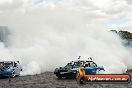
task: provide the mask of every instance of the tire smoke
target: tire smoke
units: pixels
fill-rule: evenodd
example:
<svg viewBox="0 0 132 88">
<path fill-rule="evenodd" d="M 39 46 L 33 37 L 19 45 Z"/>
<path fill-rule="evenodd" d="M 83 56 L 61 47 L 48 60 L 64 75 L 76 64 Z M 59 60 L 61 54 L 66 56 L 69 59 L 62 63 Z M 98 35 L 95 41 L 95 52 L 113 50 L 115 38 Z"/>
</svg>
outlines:
<svg viewBox="0 0 132 88">
<path fill-rule="evenodd" d="M 2 15 L 3 21 L 4 22 L 0 22 L 2 26 L 3 25 L 4 25 L 8 26 L 10 33 L 10 35 L 8 35 L 8 46 L 4 47 L 3 43 L 0 43 L 0 54 L 4 60 L 8 56 L 14 60 L 18 60 L 22 63 L 24 70 L 23 75 L 28 75 L 37 74 L 48 71 L 53 71 L 56 67 L 60 66 L 64 66 L 69 62 L 73 60 L 76 60 L 79 55 L 81 55 L 82 59 L 86 59 L 90 56 L 93 57 L 94 61 L 105 68 L 105 73 L 122 73 L 126 72 L 127 69 L 131 69 L 132 68 L 131 64 L 132 64 L 131 54 L 130 53 L 122 44 L 122 42 L 120 38 L 115 34 L 107 30 L 104 25 L 104 22 L 97 17 L 92 11 L 88 11 L 84 8 L 79 9 L 78 7 L 66 4 L 66 5 L 62 4 L 58 3 L 60 4 L 52 4 L 41 7 L 34 7 L 36 8 L 30 10 L 25 13 L 14 13 L 9 16 L 6 13 L 3 17 Z M 7 17 L 6 19 L 3 18 Z"/>
</svg>

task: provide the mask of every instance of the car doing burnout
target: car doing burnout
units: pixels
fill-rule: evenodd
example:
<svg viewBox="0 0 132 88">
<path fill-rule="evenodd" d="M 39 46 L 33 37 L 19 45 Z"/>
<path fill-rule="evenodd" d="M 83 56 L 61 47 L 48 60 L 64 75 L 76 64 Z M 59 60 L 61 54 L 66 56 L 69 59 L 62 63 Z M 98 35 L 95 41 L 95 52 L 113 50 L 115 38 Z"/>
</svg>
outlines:
<svg viewBox="0 0 132 88">
<path fill-rule="evenodd" d="M 77 78 L 78 74 L 78 68 L 85 70 L 87 73 L 88 74 L 96 74 L 100 72 L 98 71 L 104 70 L 103 66 L 100 67 L 98 66 L 97 65 L 94 61 L 93 62 L 91 58 L 88 58 L 88 60 L 81 60 L 73 61 L 69 63 L 64 67 L 60 67 L 55 69 L 54 74 L 56 74 L 56 76 L 60 79 L 64 77 L 67 78 L 67 77 L 70 78 L 68 77 L 73 78 Z"/>
<path fill-rule="evenodd" d="M 85 61 L 83 60 L 76 60 L 78 61 L 73 61 L 69 63 L 64 67 L 60 67 L 55 69 L 54 74 L 56 74 L 56 75 L 60 80 L 62 77 L 71 78 L 75 78 L 76 76 L 77 70 L 78 72 L 78 68 L 80 65 L 84 65 Z"/>
<path fill-rule="evenodd" d="M 20 61 L 14 62 L 16 61 L 2 61 L 4 62 L 0 62 L 0 77 L 12 77 L 19 76 L 21 71 L 22 71 L 22 67 L 19 62 Z"/>
</svg>

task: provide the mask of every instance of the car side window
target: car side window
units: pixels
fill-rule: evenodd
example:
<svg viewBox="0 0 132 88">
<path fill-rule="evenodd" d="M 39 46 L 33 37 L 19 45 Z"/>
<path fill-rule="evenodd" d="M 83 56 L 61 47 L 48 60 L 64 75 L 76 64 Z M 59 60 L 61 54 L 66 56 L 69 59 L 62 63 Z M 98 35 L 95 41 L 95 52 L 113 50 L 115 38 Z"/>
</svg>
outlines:
<svg viewBox="0 0 132 88">
<path fill-rule="evenodd" d="M 91 67 L 92 68 L 97 67 L 96 63 L 95 63 L 92 61 L 88 61 L 85 63 L 85 67 Z"/>
<path fill-rule="evenodd" d="M 98 66 L 93 62 L 89 63 L 92 64 L 90 66 L 91 68 L 96 67 Z"/>
<path fill-rule="evenodd" d="M 85 65 L 85 67 L 90 67 L 90 62 L 86 62 Z"/>
</svg>

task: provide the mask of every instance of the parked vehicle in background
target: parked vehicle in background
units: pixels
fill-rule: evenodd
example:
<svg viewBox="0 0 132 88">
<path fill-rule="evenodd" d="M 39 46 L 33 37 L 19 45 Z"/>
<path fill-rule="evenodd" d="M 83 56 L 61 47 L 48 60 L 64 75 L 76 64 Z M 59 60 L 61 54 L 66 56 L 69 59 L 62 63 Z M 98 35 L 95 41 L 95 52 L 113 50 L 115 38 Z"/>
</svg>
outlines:
<svg viewBox="0 0 132 88">
<path fill-rule="evenodd" d="M 1 62 L 0 63 L 0 77 L 11 77 L 20 76 L 21 70 L 22 72 L 22 67 L 20 63 L 18 62 L 20 61 L 3 61 Z"/>
</svg>

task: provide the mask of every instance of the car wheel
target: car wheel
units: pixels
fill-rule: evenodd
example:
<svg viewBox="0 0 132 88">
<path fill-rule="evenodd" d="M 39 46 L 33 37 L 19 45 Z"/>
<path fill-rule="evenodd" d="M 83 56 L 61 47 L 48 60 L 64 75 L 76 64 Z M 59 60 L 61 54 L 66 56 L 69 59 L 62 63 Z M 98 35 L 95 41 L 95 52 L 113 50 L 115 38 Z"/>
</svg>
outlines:
<svg viewBox="0 0 132 88">
<path fill-rule="evenodd" d="M 60 76 L 56 76 L 59 78 L 57 79 L 62 79 L 62 77 Z"/>
<path fill-rule="evenodd" d="M 56 76 L 59 78 L 57 79 L 62 79 L 62 76 L 60 74 L 56 74 Z"/>
<path fill-rule="evenodd" d="M 13 71 L 11 76 L 12 78 L 16 76 L 14 71 Z"/>
</svg>

